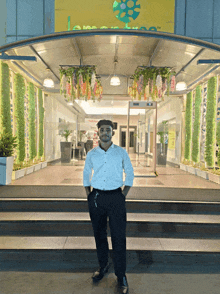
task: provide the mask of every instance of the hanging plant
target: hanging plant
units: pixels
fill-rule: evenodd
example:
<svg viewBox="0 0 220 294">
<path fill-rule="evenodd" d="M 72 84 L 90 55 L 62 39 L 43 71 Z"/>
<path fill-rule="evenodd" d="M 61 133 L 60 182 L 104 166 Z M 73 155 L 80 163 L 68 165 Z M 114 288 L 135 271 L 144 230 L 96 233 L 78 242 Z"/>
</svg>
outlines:
<svg viewBox="0 0 220 294">
<path fill-rule="evenodd" d="M 60 93 L 64 95 L 65 99 L 67 97 L 72 99 L 70 100 L 72 100 L 83 98 L 87 101 L 87 99 L 93 98 L 94 101 L 95 99 L 95 92 L 99 90 L 95 89 L 96 80 L 96 75 L 95 66 L 81 66 L 79 67 L 71 67 L 67 69 L 60 69 Z"/>
<path fill-rule="evenodd" d="M 170 82 L 170 74 L 175 75 L 176 73 L 175 72 L 171 72 L 169 68 L 160 68 L 152 67 L 140 68 L 138 67 L 135 71 L 134 75 L 131 77 L 134 79 L 132 87 L 134 91 L 129 90 L 129 95 L 133 98 L 131 99 L 137 98 L 141 101 L 141 96 L 144 96 L 144 100 L 148 100 L 150 96 L 153 101 L 160 99 L 164 99 L 164 95 L 166 90 L 167 90 L 167 96 L 169 96 Z M 175 83 L 175 82 L 174 78 L 172 82 L 172 88 Z M 138 98 L 137 95 L 137 91 L 138 93 Z"/>
</svg>

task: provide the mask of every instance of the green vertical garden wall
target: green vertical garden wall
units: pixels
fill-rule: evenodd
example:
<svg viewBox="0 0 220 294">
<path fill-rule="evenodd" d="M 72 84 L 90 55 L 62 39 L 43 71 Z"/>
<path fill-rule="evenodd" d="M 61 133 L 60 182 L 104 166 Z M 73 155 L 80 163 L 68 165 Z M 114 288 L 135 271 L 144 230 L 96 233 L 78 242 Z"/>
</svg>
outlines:
<svg viewBox="0 0 220 294">
<path fill-rule="evenodd" d="M 193 126 L 192 146 L 192 158 L 193 162 L 198 163 L 200 159 L 199 156 L 200 152 L 200 142 L 199 137 L 200 139 L 200 126 L 201 108 L 201 103 L 202 99 L 201 95 L 202 90 L 201 86 L 197 86 L 196 90 L 195 103 L 195 118 Z"/>
<path fill-rule="evenodd" d="M 43 145 L 44 137 L 43 127 L 44 125 L 44 112 L 43 103 L 42 90 L 38 88 L 38 93 L 39 109 L 39 144 L 38 157 L 42 157 L 44 154 L 44 143 Z"/>
<path fill-rule="evenodd" d="M 218 122 L 217 127 L 216 135 L 216 139 L 218 146 L 218 150 L 217 163 L 220 168 L 220 122 Z"/>
<path fill-rule="evenodd" d="M 215 161 L 215 154 L 214 156 L 216 142 L 216 138 L 215 134 L 216 130 L 216 103 L 217 83 L 217 77 L 212 77 L 208 82 L 207 98 L 207 102 L 206 123 L 206 141 L 205 156 L 205 160 L 208 166 L 210 167 L 214 167 Z"/>
<path fill-rule="evenodd" d="M 4 131 L 6 133 L 10 133 L 8 134 L 12 135 L 11 121 L 10 106 L 10 77 L 9 68 L 7 64 L 2 62 L 0 62 L 0 132 Z"/>
<path fill-rule="evenodd" d="M 191 92 L 187 94 L 186 108 L 185 119 L 185 129 L 186 133 L 185 142 L 185 153 L 184 155 L 185 159 L 190 161 L 191 159 L 191 152 L 192 134 L 192 92 Z"/>
<path fill-rule="evenodd" d="M 28 89 L 29 95 L 29 159 L 34 159 L 36 156 L 36 134 L 35 127 L 36 129 L 35 122 L 35 96 L 34 87 L 33 83 L 29 83 Z"/>
<path fill-rule="evenodd" d="M 24 104 L 25 88 L 25 84 L 24 79 L 21 74 L 16 74 L 15 77 L 15 107 L 16 127 L 17 133 L 16 133 L 18 145 L 17 150 L 17 162 L 21 162 L 24 161 L 25 157 L 25 129 L 24 108 Z"/>
</svg>

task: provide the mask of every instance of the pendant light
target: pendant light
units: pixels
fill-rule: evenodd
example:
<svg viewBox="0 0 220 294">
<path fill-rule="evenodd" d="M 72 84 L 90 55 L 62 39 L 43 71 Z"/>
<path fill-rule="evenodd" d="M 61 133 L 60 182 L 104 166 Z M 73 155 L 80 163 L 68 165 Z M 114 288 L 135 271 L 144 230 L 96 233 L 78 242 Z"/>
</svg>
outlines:
<svg viewBox="0 0 220 294">
<path fill-rule="evenodd" d="M 115 72 L 116 72 L 116 66 L 118 61 L 115 59 L 114 62 L 114 75 L 111 79 L 110 81 L 110 85 L 115 86 L 119 86 L 120 84 L 120 80 L 118 76 L 117 76 Z"/>
<path fill-rule="evenodd" d="M 176 90 L 178 91 L 182 91 L 187 89 L 187 86 L 185 82 L 178 82 L 176 85 Z"/>
<path fill-rule="evenodd" d="M 46 78 L 45 80 L 44 78 L 43 86 L 49 88 L 54 88 L 54 81 L 50 78 Z M 48 71 L 50 71 L 50 69 L 48 68 L 45 69 Z"/>
</svg>

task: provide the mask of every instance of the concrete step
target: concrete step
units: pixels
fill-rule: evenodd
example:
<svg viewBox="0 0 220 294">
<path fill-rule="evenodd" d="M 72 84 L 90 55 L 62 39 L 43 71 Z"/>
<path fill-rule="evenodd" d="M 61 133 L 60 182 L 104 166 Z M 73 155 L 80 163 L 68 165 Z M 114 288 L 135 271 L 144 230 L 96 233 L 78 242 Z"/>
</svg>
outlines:
<svg viewBox="0 0 220 294">
<path fill-rule="evenodd" d="M 164 238 L 168 237 L 173 238 L 199 238 L 204 239 L 209 238 L 216 239 L 220 239 L 220 219 L 219 215 L 210 215 L 166 214 L 162 214 L 143 213 L 139 214 L 131 213 L 127 213 L 127 237 L 151 237 Z M 78 213 L 59 213 L 55 212 L 51 213 L 39 212 L 0 212 L 0 235 L 3 236 L 81 236 L 93 236 L 93 231 L 89 213 L 82 212 Z M 108 223 L 108 236 L 110 236 L 109 221 Z"/>
<path fill-rule="evenodd" d="M 88 212 L 88 206 L 87 199 L 67 198 L 11 198 L 0 198 L 0 212 L 21 212 L 19 211 L 28 212 Z M 136 200 L 126 199 L 126 206 L 127 212 L 134 213 L 159 213 L 188 214 L 216 214 L 220 215 L 220 202 L 185 201 L 153 200 Z"/>
<path fill-rule="evenodd" d="M 88 263 L 97 263 L 97 259 L 95 241 L 93 237 L 15 237 L 9 236 L 7 237 L 0 237 L 0 261 L 2 265 L 4 262 L 13 261 L 22 262 L 26 260 L 59 261 L 70 261 L 73 267 L 86 268 L 88 267 Z M 219 265 L 220 259 L 220 240 L 206 240 L 198 239 L 194 240 L 188 239 L 156 238 L 131 238 L 127 237 L 127 261 L 128 267 L 143 264 L 148 265 L 151 263 L 156 262 L 182 264 L 215 264 Z M 112 249 L 110 237 L 108 238 L 110 253 L 110 257 L 112 257 Z"/>
</svg>

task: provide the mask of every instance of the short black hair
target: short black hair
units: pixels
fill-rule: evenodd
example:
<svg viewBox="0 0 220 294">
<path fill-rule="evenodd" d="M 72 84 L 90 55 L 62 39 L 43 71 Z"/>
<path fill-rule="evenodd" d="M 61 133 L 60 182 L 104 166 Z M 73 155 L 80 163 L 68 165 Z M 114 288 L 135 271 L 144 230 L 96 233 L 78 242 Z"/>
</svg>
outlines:
<svg viewBox="0 0 220 294">
<path fill-rule="evenodd" d="M 103 119 L 104 120 L 100 120 L 97 124 L 97 128 L 99 129 L 102 125 L 110 125 L 112 128 L 113 130 L 113 122 L 112 121 Z"/>
</svg>

